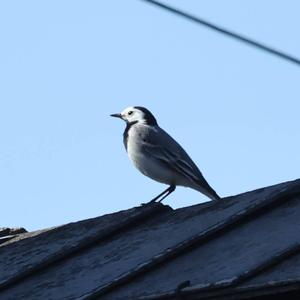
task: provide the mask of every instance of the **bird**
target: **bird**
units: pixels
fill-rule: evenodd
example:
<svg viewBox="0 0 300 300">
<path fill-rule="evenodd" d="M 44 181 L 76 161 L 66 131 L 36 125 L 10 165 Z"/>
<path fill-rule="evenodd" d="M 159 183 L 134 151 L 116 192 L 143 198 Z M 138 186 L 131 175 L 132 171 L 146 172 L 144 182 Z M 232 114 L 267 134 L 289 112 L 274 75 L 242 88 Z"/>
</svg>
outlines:
<svg viewBox="0 0 300 300">
<path fill-rule="evenodd" d="M 182 186 L 191 188 L 200 192 L 209 198 L 214 201 L 221 199 L 205 179 L 196 165 L 179 143 L 158 125 L 157 121 L 153 114 L 146 108 L 141 106 L 131 106 L 126 108 L 120 113 L 111 114 L 110 116 L 119 118 L 126 122 L 126 127 L 123 136 L 123 142 L 129 158 L 137 169 L 146 176 L 158 182 L 169 185 L 169 187 L 149 202 L 160 202 L 176 190 L 176 186 Z"/>
</svg>

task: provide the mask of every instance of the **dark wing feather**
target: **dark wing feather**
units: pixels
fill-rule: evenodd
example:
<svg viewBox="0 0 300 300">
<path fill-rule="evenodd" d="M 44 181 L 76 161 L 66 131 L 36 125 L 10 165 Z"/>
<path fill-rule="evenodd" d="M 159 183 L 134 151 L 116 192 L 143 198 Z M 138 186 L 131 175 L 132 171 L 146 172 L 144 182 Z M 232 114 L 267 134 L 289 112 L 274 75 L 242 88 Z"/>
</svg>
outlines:
<svg viewBox="0 0 300 300">
<path fill-rule="evenodd" d="M 207 182 L 196 165 L 182 147 L 169 135 L 162 129 L 158 127 L 153 128 L 149 127 L 145 134 L 142 138 L 143 138 L 143 148 L 144 152 L 153 157 L 161 161 L 171 169 L 175 170 L 187 178 L 207 189 L 212 191 L 212 189 Z"/>
</svg>

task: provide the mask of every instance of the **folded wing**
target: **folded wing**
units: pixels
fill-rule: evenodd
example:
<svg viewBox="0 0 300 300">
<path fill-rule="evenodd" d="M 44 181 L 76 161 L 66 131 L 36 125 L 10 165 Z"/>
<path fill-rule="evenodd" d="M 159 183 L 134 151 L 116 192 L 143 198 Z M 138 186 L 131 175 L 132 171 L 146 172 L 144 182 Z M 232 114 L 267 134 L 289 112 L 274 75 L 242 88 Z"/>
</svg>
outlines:
<svg viewBox="0 0 300 300">
<path fill-rule="evenodd" d="M 163 163 L 169 168 L 175 171 L 180 174 L 187 179 L 192 183 L 199 186 L 199 190 L 206 190 L 208 194 L 212 195 L 212 198 L 216 199 L 220 197 L 216 193 L 209 185 L 203 176 L 198 168 L 189 156 L 181 146 L 169 135 L 164 131 L 158 127 L 154 129 L 149 127 L 148 131 L 143 138 L 143 147 L 144 153 L 146 153 L 153 158 L 157 159 Z"/>
</svg>

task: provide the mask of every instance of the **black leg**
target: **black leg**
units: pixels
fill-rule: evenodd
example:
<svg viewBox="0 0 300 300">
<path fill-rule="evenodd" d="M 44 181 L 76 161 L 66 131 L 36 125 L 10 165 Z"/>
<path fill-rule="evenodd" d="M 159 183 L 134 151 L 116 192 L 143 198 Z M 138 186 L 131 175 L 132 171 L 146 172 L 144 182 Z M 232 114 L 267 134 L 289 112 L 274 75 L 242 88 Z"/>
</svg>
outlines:
<svg viewBox="0 0 300 300">
<path fill-rule="evenodd" d="M 168 196 L 173 192 L 175 191 L 176 187 L 175 185 L 171 185 L 168 190 L 168 193 L 163 196 L 158 202 L 160 203 L 161 202 Z"/>
<path fill-rule="evenodd" d="M 162 196 L 164 196 L 157 202 L 161 202 L 164 199 L 175 190 L 176 186 L 174 185 L 170 185 L 169 187 L 157 196 L 150 201 L 150 202 L 154 202 Z"/>
</svg>

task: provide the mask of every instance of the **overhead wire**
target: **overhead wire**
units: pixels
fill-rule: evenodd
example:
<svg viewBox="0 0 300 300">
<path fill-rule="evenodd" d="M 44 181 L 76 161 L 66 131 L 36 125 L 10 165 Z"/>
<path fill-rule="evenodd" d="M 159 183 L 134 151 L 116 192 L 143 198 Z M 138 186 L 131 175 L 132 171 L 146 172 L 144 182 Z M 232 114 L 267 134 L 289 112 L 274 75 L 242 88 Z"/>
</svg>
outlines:
<svg viewBox="0 0 300 300">
<path fill-rule="evenodd" d="M 150 4 L 154 5 L 171 13 L 189 20 L 225 35 L 239 41 L 261 50 L 285 60 L 291 62 L 300 66 L 300 59 L 297 58 L 291 55 L 254 40 L 242 35 L 229 30 L 214 24 L 203 19 L 195 16 L 189 13 L 185 12 L 173 7 L 155 0 L 140 0 Z"/>
</svg>

